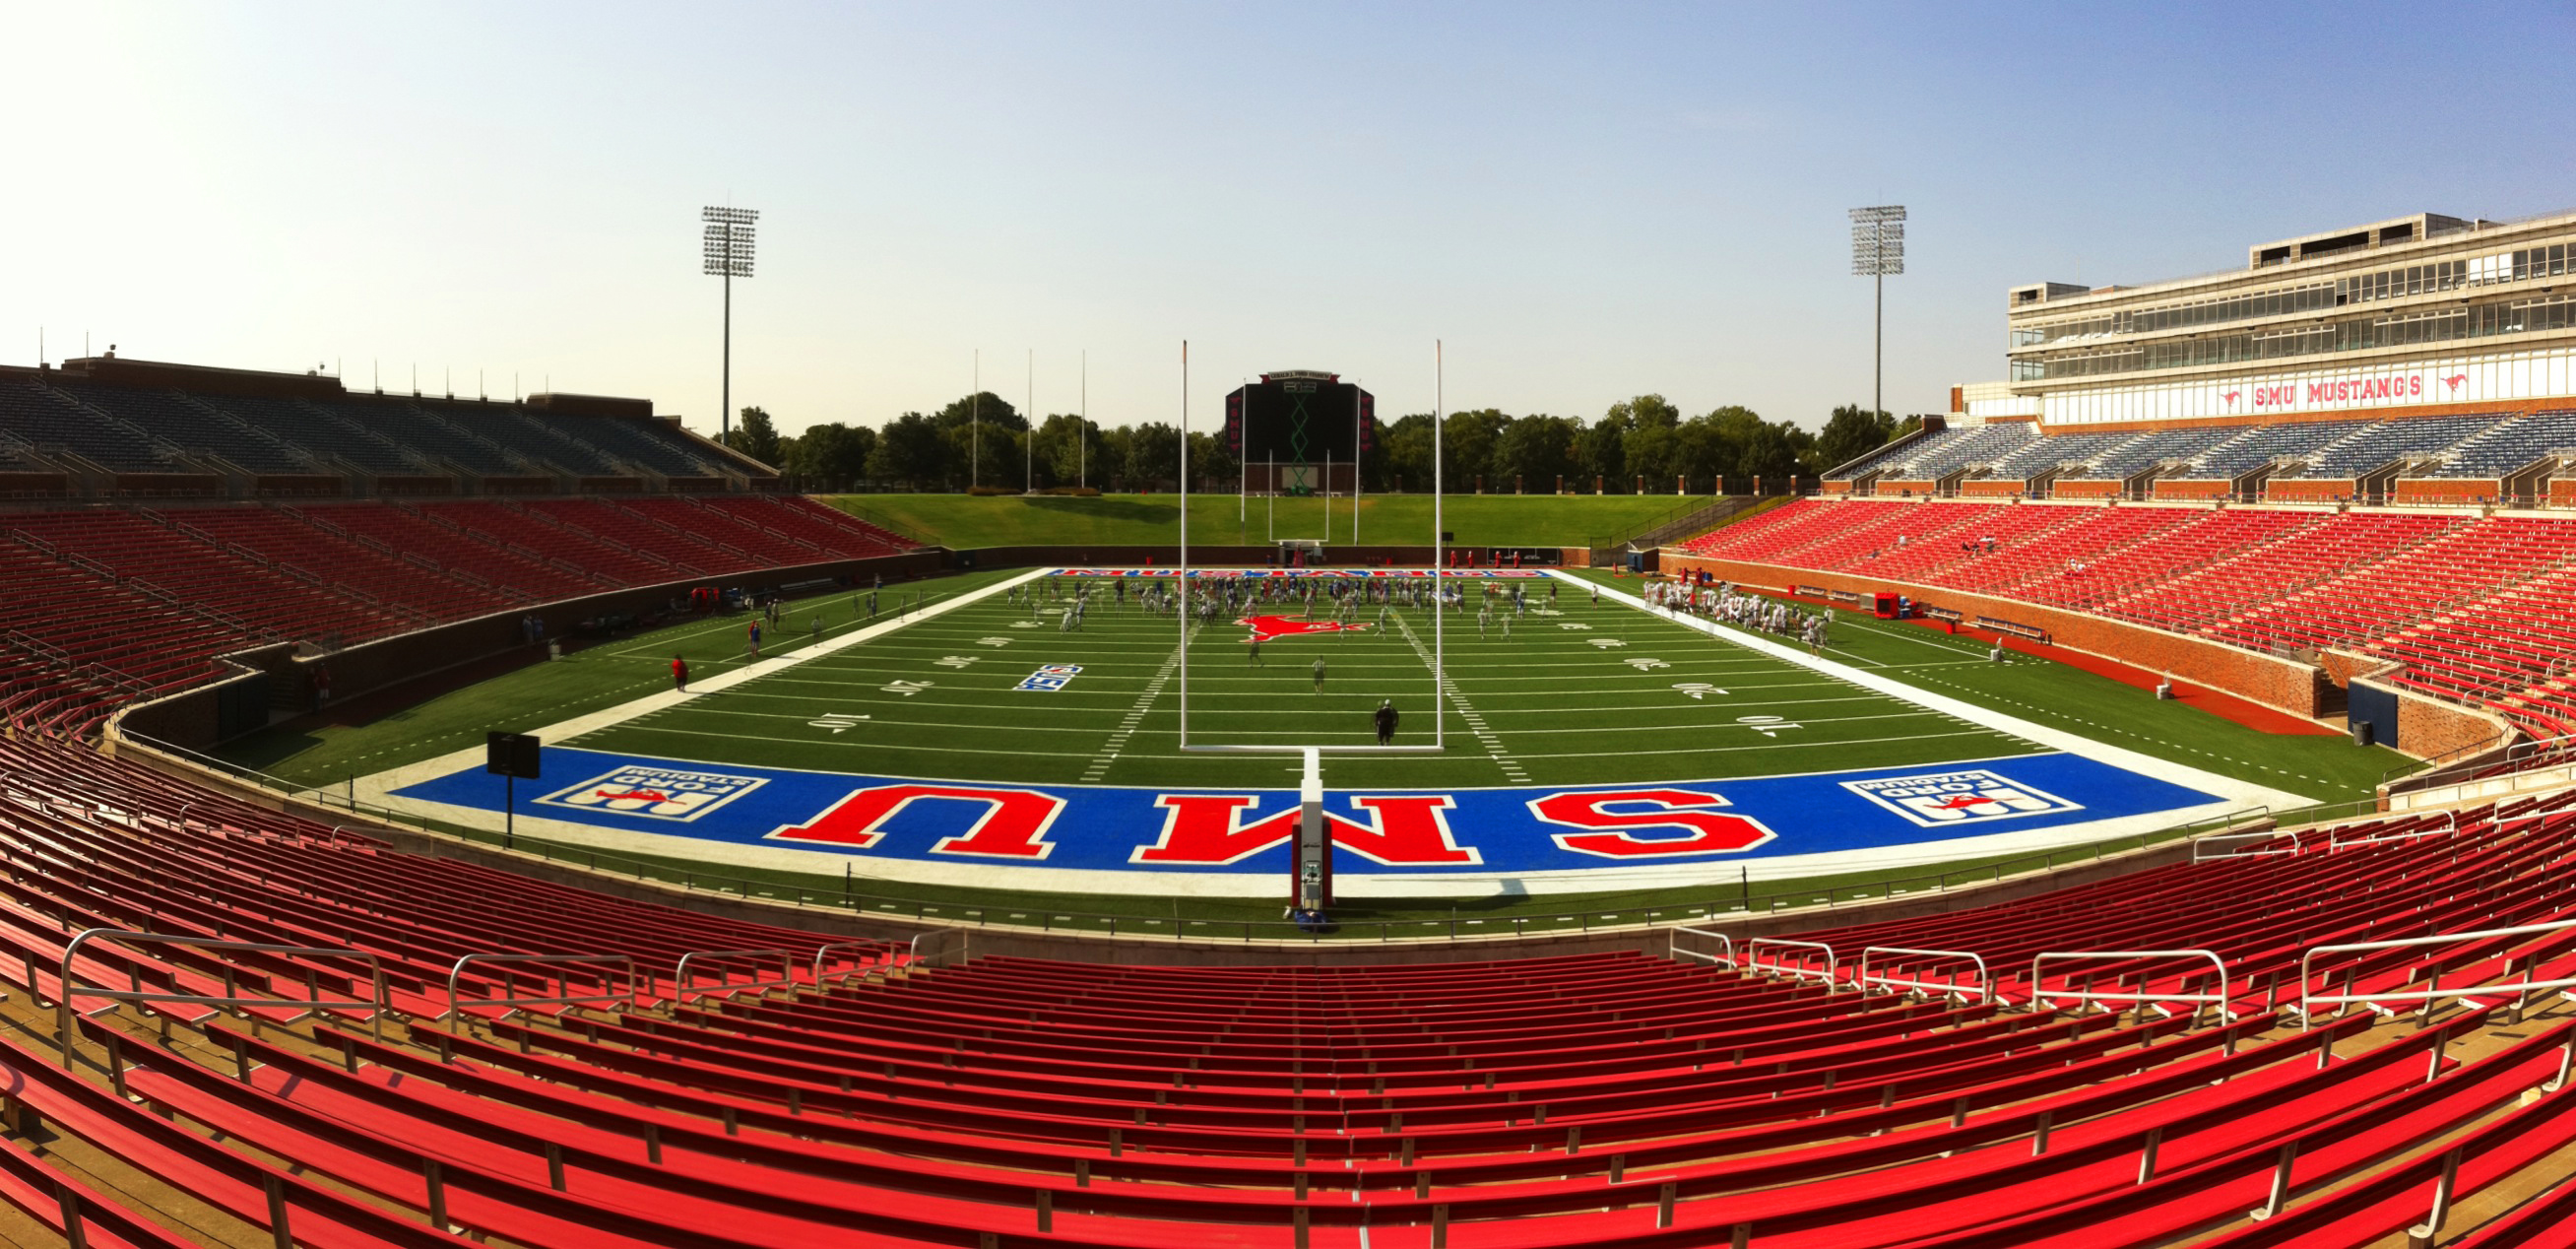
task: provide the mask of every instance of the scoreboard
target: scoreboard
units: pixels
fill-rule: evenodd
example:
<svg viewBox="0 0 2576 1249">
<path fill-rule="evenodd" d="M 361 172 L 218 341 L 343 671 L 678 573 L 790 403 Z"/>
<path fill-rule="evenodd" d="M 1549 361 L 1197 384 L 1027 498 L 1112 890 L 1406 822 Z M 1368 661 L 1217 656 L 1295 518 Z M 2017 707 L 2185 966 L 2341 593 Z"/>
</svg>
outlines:
<svg viewBox="0 0 2576 1249">
<path fill-rule="evenodd" d="M 1228 446 L 1243 464 L 1313 465 L 1353 463 L 1361 454 L 1374 448 L 1375 424 L 1373 395 L 1333 374 L 1305 369 L 1264 373 L 1258 383 L 1242 387 L 1227 395 L 1225 438 Z"/>
</svg>

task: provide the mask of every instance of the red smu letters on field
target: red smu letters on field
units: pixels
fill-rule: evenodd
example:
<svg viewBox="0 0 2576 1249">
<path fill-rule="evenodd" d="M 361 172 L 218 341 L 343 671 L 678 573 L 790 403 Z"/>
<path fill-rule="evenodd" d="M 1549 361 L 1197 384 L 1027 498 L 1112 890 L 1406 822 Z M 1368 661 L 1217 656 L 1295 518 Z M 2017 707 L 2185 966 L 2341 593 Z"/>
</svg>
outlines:
<svg viewBox="0 0 2576 1249">
<path fill-rule="evenodd" d="M 1618 859 L 1744 851 L 1773 839 L 1773 831 L 1749 817 L 1696 808 L 1731 806 L 1723 796 L 1708 792 L 1660 788 L 1630 790 L 1552 794 L 1527 803 L 1535 818 L 1550 824 L 1599 831 L 1551 835 L 1560 847 L 1571 852 Z M 1640 840 L 1630 831 L 1651 828 L 1681 829 L 1685 836 Z M 1602 809 L 1613 804 L 1653 804 L 1654 810 L 1619 812 Z"/>
<path fill-rule="evenodd" d="M 1033 790 L 938 784 L 909 783 L 874 787 L 854 791 L 805 824 L 780 827 L 767 835 L 774 840 L 830 843 L 860 849 L 871 847 L 881 838 L 883 825 L 914 802 L 935 800 L 980 803 L 986 808 L 966 833 L 944 838 L 932 847 L 932 853 L 1035 860 L 1047 858 L 1054 848 L 1045 835 L 1065 806 L 1064 799 Z"/>
<path fill-rule="evenodd" d="M 1226 865 L 1292 839 L 1297 829 L 1300 811 L 1293 806 L 1245 825 L 1243 812 L 1259 800 L 1251 795 L 1197 794 L 1163 794 L 1155 802 L 1167 812 L 1158 841 L 1130 853 L 1132 864 Z M 1448 795 L 1357 796 L 1350 802 L 1369 817 L 1364 824 L 1327 811 L 1324 820 L 1333 844 L 1379 863 L 1393 865 L 1477 864 L 1483 860 L 1475 848 L 1457 846 L 1443 813 L 1456 805 Z"/>
</svg>

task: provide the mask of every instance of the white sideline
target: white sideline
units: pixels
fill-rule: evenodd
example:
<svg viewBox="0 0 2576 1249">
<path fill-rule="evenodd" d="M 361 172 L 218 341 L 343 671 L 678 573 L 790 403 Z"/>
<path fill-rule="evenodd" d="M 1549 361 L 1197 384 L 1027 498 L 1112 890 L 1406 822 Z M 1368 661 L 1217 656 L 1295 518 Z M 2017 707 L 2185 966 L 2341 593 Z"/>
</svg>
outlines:
<svg viewBox="0 0 2576 1249">
<path fill-rule="evenodd" d="M 2282 811 L 2314 804 L 2313 798 L 2210 772 L 2110 744 L 1923 689 L 1688 614 L 1658 610 L 1637 596 L 1602 584 L 1601 593 L 1661 619 L 1667 619 L 1729 643 L 1909 703 L 2135 773 L 2247 803 L 2258 803 Z M 1552 569 L 1550 574 L 1586 589 L 1599 584 Z"/>
<path fill-rule="evenodd" d="M 693 699 L 776 674 L 799 664 L 873 640 L 911 624 L 944 614 L 1047 575 L 1055 570 L 1043 568 L 946 599 L 909 615 L 887 615 L 878 623 L 783 654 L 748 663 L 701 681 L 692 681 L 689 690 L 665 690 L 533 730 L 543 742 L 558 743 L 685 703 Z M 393 791 L 473 766 L 485 755 L 479 745 L 357 779 L 361 790 L 372 790 L 367 800 L 399 810 L 420 811 L 411 801 L 393 796 Z"/>
</svg>

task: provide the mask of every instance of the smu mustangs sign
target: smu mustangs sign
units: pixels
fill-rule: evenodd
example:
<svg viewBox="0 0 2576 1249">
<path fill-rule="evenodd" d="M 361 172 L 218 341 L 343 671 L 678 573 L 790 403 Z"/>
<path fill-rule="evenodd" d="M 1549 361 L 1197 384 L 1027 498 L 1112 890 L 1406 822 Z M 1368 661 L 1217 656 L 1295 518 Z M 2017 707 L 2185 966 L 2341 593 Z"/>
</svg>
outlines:
<svg viewBox="0 0 2576 1249">
<path fill-rule="evenodd" d="M 2231 806 L 2224 798 L 2073 754 L 2045 753 L 1959 765 L 1636 785 L 1330 792 L 1325 803 L 1338 881 L 1391 893 L 1439 891 L 1438 878 L 1454 878 L 1460 891 L 1490 890 L 1500 881 L 1538 889 L 1605 888 L 1604 870 L 1665 880 L 1795 876 L 1858 865 L 1904 864 L 2111 837 L 2219 814 Z M 651 759 L 548 746 L 545 774 L 585 779 L 518 798 L 520 830 L 601 846 L 827 871 L 813 854 L 847 859 L 860 874 L 915 880 L 968 880 L 998 888 L 1270 894 L 1288 867 L 1299 811 L 1295 792 L 1011 784 L 835 774 Z M 502 781 L 472 766 L 395 789 L 390 797 L 498 824 Z"/>
</svg>

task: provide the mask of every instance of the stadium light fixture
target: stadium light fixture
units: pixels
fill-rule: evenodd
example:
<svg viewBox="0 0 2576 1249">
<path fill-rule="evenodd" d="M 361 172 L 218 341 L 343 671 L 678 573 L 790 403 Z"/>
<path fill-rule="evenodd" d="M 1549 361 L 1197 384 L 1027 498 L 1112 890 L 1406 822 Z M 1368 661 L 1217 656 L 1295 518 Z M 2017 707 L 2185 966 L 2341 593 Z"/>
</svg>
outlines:
<svg viewBox="0 0 2576 1249">
<path fill-rule="evenodd" d="M 758 210 L 728 207 L 707 206 L 702 208 L 702 273 L 724 278 L 723 360 L 720 405 L 720 441 L 729 443 L 730 419 L 730 285 L 734 277 L 753 277 Z"/>
<path fill-rule="evenodd" d="M 1900 204 L 1849 209 L 1847 213 L 1852 223 L 1852 274 L 1871 277 L 1874 283 L 1874 365 L 1873 416 L 1883 409 L 1883 279 L 1904 273 L 1904 226 L 1908 211 Z"/>
</svg>

